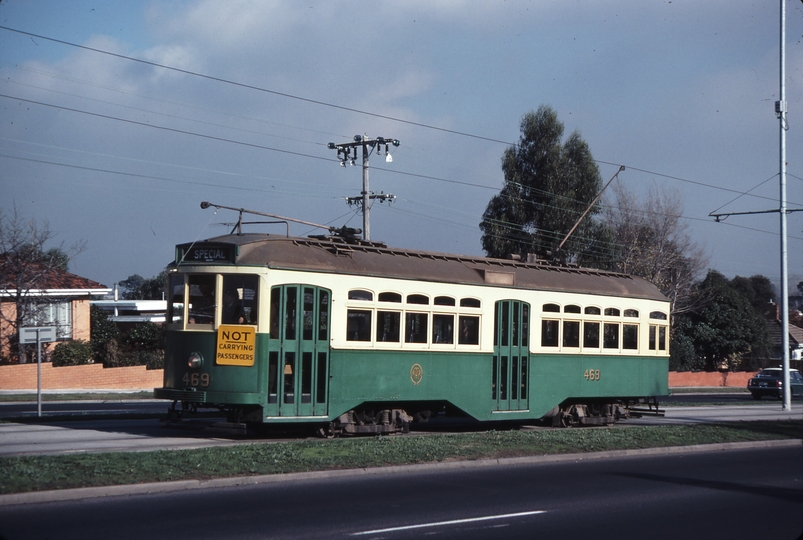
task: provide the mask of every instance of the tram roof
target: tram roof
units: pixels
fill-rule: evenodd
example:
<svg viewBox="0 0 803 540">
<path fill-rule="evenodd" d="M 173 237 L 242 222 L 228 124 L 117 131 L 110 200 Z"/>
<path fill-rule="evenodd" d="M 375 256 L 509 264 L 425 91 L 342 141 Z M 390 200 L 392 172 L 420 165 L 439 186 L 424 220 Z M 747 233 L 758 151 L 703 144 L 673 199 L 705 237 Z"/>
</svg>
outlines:
<svg viewBox="0 0 803 540">
<path fill-rule="evenodd" d="M 198 242 L 178 245 L 174 267 L 221 261 L 192 261 L 185 255 L 193 249 L 197 251 L 235 248 L 229 263 L 286 270 L 298 270 L 326 273 L 419 280 L 435 282 L 498 286 L 525 289 L 582 293 L 640 298 L 663 301 L 667 300 L 653 284 L 643 279 L 620 273 L 584 268 L 562 266 L 544 262 L 528 263 L 519 261 L 390 248 L 381 243 L 361 242 L 352 243 L 336 237 L 310 237 L 306 238 L 259 234 L 244 234 L 219 236 Z"/>
</svg>

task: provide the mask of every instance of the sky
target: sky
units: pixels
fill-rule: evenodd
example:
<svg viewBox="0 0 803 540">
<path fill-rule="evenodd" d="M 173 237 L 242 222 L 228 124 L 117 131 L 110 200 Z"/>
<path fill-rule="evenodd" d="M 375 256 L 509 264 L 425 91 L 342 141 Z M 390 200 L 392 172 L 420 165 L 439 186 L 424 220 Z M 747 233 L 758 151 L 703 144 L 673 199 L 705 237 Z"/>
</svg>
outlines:
<svg viewBox="0 0 803 540">
<path fill-rule="evenodd" d="M 41 0 L 1 0 L 0 5 L 0 212 L 46 223 L 55 235 L 48 248 L 87 242 L 70 263 L 70 271 L 110 286 L 132 275 L 155 276 L 174 258 L 174 246 L 227 233 L 237 214 L 199 207 L 202 201 L 334 226 L 363 227 L 359 209 L 346 203 L 362 191 L 361 165 L 342 167 L 328 142 L 347 143 L 356 135 L 399 139 L 390 163 L 375 153 L 370 156 L 370 190 L 396 196 L 392 203 L 374 202 L 370 212 L 371 239 L 396 247 L 481 256 L 479 221 L 488 202 L 502 188 L 501 154 L 519 140 L 521 116 L 544 105 L 554 108 L 568 135 L 576 130 L 588 144 L 605 182 L 624 166 L 616 181 L 643 200 L 651 190 L 677 194 L 681 202 L 685 232 L 706 252 L 709 267 L 731 277 L 761 275 L 780 280 L 780 127 L 774 108 L 780 97 L 780 2 L 711 0 L 499 1 L 461 0 L 385 2 L 246 0 L 159 0 L 124 2 Z M 803 1 L 782 0 L 786 7 L 787 195 L 789 290 L 803 279 L 803 212 L 803 106 Z M 709 213 L 771 211 L 763 214 L 732 216 L 717 224 Z M 323 234 L 320 229 L 291 223 L 291 235 Z M 285 224 L 259 226 L 258 231 L 285 234 Z"/>
</svg>

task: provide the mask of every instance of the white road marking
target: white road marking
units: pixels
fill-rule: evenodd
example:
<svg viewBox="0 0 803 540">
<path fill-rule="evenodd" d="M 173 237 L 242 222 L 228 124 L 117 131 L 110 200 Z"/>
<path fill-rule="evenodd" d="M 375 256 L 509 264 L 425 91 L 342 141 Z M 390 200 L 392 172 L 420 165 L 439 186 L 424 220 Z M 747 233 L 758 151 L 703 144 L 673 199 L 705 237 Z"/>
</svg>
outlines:
<svg viewBox="0 0 803 540">
<path fill-rule="evenodd" d="M 373 530 L 353 533 L 352 536 L 376 534 L 426 528 L 438 527 L 442 526 L 463 524 L 486 521 L 529 516 L 545 513 L 545 510 L 533 511 L 482 517 L 464 519 L 430 523 Z"/>
</svg>

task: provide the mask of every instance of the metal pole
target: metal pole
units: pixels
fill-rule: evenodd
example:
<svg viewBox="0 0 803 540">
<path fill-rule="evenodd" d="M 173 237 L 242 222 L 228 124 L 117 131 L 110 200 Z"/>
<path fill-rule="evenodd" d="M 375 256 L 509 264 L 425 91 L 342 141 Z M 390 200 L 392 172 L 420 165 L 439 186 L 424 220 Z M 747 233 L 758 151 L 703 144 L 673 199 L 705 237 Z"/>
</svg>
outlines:
<svg viewBox="0 0 803 540">
<path fill-rule="evenodd" d="M 780 203 L 781 255 L 781 301 L 783 365 L 783 411 L 791 411 L 789 331 L 788 318 L 787 238 L 786 182 L 786 127 L 787 129 L 785 90 L 785 0 L 780 0 L 781 15 L 780 26 L 780 99 L 778 110 L 780 129 Z"/>
<path fill-rule="evenodd" d="M 368 146 L 365 138 L 363 138 L 362 145 L 362 159 L 363 157 L 362 165 L 363 189 L 362 193 L 363 203 L 363 240 L 370 241 L 370 212 L 369 181 L 369 161 Z"/>
<path fill-rule="evenodd" d="M 42 416 L 42 407 L 41 384 L 41 341 L 40 328 L 36 328 L 37 346 L 37 416 L 40 417 Z"/>
</svg>

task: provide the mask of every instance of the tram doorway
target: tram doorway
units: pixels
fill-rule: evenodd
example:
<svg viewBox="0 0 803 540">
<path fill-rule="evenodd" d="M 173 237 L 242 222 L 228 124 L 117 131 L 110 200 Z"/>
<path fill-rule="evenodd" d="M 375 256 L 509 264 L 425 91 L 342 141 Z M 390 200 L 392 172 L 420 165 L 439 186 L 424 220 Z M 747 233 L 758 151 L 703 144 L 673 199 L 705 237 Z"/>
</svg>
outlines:
<svg viewBox="0 0 803 540">
<path fill-rule="evenodd" d="M 493 368 L 492 383 L 492 397 L 495 411 L 519 411 L 528 409 L 529 343 L 530 305 L 516 300 L 503 300 L 495 304 Z"/>
<path fill-rule="evenodd" d="M 331 301 L 331 294 L 329 290 L 302 284 L 275 286 L 271 291 L 269 354 L 268 359 L 268 400 L 266 416 L 293 417 L 327 416 L 328 395 L 329 337 Z"/>
</svg>

